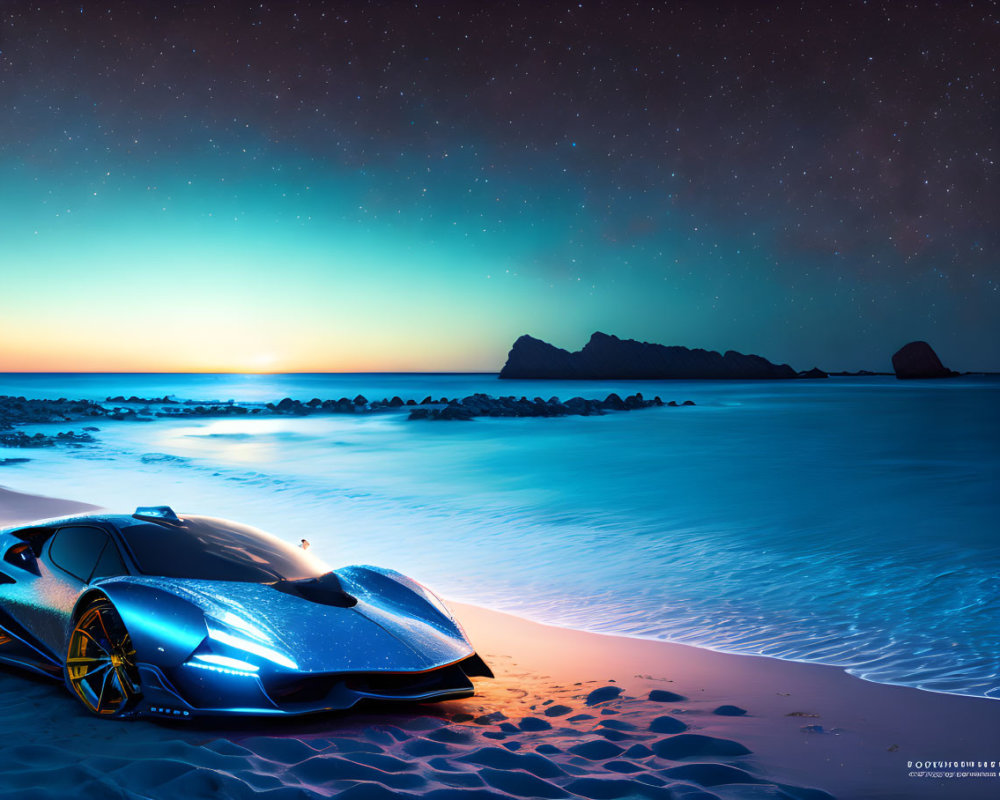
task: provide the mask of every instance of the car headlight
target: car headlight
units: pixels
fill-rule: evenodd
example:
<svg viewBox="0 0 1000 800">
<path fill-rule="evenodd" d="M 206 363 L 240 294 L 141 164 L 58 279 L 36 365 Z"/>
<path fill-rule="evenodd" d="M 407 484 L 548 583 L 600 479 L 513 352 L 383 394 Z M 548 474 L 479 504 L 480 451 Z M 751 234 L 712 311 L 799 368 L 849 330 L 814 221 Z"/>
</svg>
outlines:
<svg viewBox="0 0 1000 800">
<path fill-rule="evenodd" d="M 225 656 L 208 653 L 201 653 L 193 656 L 192 660 L 186 663 L 190 666 L 235 675 L 250 677 L 256 676 L 259 671 L 259 666 L 245 661 Z"/>
<path fill-rule="evenodd" d="M 208 614 L 209 618 L 216 620 L 229 628 L 234 629 L 240 633 L 248 636 L 253 639 L 270 644 L 273 640 L 269 634 L 256 625 L 248 621 L 242 617 L 230 611 L 223 611 L 218 614 Z"/>
<path fill-rule="evenodd" d="M 206 615 L 206 625 L 209 639 L 247 654 L 255 655 L 283 667 L 294 670 L 298 669 L 298 664 L 286 655 L 264 643 L 272 641 L 264 633 L 244 620 L 239 621 L 245 624 L 241 626 L 230 623 L 232 618 L 240 619 L 235 615 L 227 613 L 224 620 Z M 248 637 L 252 634 L 250 629 L 258 633 L 263 638 L 256 641 Z"/>
</svg>

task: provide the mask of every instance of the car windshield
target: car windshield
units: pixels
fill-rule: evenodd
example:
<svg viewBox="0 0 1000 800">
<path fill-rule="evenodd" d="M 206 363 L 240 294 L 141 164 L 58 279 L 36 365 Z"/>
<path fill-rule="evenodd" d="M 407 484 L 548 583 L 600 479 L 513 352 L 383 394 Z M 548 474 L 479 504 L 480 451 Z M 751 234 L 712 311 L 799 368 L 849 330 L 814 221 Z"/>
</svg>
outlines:
<svg viewBox="0 0 1000 800">
<path fill-rule="evenodd" d="M 136 521 L 119 527 L 142 574 L 166 577 L 262 583 L 315 578 L 330 572 L 330 568 L 319 559 L 265 532 L 225 520 L 198 516 L 184 516 L 180 523 Z"/>
</svg>

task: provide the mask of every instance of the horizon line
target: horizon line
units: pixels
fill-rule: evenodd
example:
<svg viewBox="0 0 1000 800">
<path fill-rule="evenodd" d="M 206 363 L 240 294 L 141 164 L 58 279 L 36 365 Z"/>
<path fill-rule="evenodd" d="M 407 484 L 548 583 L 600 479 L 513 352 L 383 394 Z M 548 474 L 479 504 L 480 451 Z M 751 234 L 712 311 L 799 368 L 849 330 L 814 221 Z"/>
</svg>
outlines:
<svg viewBox="0 0 1000 800">
<path fill-rule="evenodd" d="M 424 375 L 498 375 L 500 371 L 452 370 L 436 370 L 432 371 L 402 370 L 347 371 L 340 370 L 272 371 L 250 371 L 228 370 L 211 371 L 207 370 L 179 371 L 154 370 L 150 371 L 108 370 L 80 370 L 76 371 L 64 370 L 0 370 L 0 376 L 5 375 L 259 375 L 263 376 L 278 375 L 383 375 L 403 374 Z"/>
</svg>

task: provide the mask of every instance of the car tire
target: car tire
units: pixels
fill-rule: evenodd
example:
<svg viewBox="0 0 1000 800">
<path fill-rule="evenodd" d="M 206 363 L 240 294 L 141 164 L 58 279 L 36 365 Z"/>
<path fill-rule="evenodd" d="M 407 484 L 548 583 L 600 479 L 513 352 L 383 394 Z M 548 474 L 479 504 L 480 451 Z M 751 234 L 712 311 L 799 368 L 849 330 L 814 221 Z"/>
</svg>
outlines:
<svg viewBox="0 0 1000 800">
<path fill-rule="evenodd" d="M 134 648 L 129 634 L 119 613 L 107 598 L 100 597 L 87 604 L 77 618 L 70 634 L 64 671 L 66 684 L 89 712 L 103 718 L 121 718 L 129 716 L 141 698 L 141 687 Z"/>
</svg>

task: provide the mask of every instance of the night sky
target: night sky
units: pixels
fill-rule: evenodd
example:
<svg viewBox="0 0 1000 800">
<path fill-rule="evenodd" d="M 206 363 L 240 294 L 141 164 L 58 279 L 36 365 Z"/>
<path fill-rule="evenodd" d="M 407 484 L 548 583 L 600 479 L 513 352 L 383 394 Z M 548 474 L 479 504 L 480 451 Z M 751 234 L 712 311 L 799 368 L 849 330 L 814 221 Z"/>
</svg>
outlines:
<svg viewBox="0 0 1000 800">
<path fill-rule="evenodd" d="M 39 3 L 3 2 L 0 41 L 0 370 L 272 370 L 277 371 L 498 370 L 514 338 L 525 332 L 577 350 L 594 330 L 670 344 L 754 352 L 801 369 L 888 369 L 891 353 L 908 340 L 926 338 L 953 369 L 1000 369 L 1000 199 L 997 162 L 1000 11 L 994 2 L 679 3 L 391 3 Z"/>
</svg>

